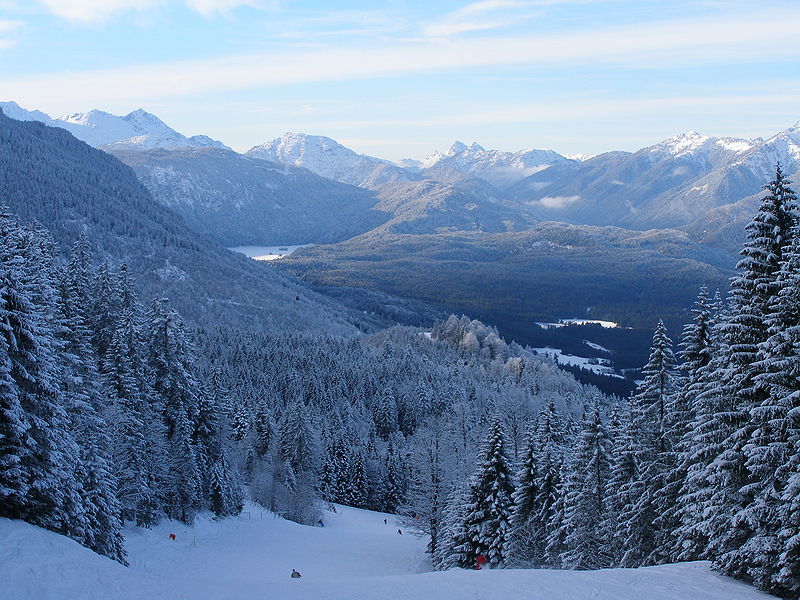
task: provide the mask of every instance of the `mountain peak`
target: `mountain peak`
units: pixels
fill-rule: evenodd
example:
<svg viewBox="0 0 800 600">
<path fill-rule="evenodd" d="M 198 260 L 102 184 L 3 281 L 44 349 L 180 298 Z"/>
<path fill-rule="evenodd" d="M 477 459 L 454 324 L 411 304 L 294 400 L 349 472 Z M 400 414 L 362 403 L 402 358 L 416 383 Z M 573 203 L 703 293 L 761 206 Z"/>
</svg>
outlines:
<svg viewBox="0 0 800 600">
<path fill-rule="evenodd" d="M 457 140 L 451 146 L 447 154 L 448 156 L 452 156 L 460 153 L 468 149 L 468 146 L 462 142 Z"/>
<path fill-rule="evenodd" d="M 146 111 L 140 108 L 139 108 L 124 116 L 123 119 L 129 122 L 145 125 L 166 126 L 163 121 L 153 114 Z"/>
<path fill-rule="evenodd" d="M 332 139 L 324 136 L 287 132 L 280 137 L 256 146 L 244 154 L 248 156 L 289 166 L 303 167 L 325 178 L 360 187 L 370 188 L 377 187 L 390 180 L 406 181 L 409 174 L 395 164 L 368 155 L 360 154 Z"/>
<path fill-rule="evenodd" d="M 201 147 L 228 148 L 223 144 L 206 136 L 196 136 L 189 138 L 172 129 L 156 116 L 140 108 L 133 111 L 122 117 L 97 109 L 93 109 L 84 113 L 78 112 L 65 115 L 54 119 L 41 111 L 28 111 L 20 107 L 14 102 L 0 103 L 7 116 L 22 121 L 39 121 L 51 126 L 66 129 L 77 138 L 95 147 L 106 146 L 118 149 L 135 149 Z"/>
<path fill-rule="evenodd" d="M 37 110 L 30 111 L 23 108 L 13 101 L 7 101 L 5 102 L 0 102 L 0 107 L 5 115 L 13 119 L 21 121 L 39 121 L 48 124 L 52 121 L 51 117 L 45 113 Z"/>
</svg>

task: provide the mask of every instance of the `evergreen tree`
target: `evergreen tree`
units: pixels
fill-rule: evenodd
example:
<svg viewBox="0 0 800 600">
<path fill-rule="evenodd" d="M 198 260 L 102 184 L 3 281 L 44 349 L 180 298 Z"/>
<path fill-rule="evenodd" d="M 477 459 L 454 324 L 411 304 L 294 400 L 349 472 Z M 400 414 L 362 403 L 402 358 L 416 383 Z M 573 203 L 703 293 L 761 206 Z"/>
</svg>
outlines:
<svg viewBox="0 0 800 600">
<path fill-rule="evenodd" d="M 466 515 L 464 523 L 464 541 L 455 550 L 462 555 L 458 565 L 465 568 L 475 567 L 477 556 L 485 556 L 488 566 L 501 567 L 505 565 L 509 537 L 513 489 L 513 484 L 505 448 L 505 437 L 501 421 L 497 418 L 492 425 L 488 435 L 483 444 L 477 469 L 470 483 Z"/>
<path fill-rule="evenodd" d="M 316 455 L 316 445 L 315 436 L 303 401 L 298 399 L 291 403 L 285 410 L 279 426 L 279 447 L 281 457 L 290 464 L 296 474 L 312 471 L 315 467 Z"/>
<path fill-rule="evenodd" d="M 762 570 L 749 562 L 753 555 L 748 549 L 740 550 L 759 533 L 758 516 L 748 509 L 755 502 L 760 485 L 745 448 L 763 446 L 763 442 L 750 443 L 754 436 L 761 437 L 771 435 L 752 418 L 752 411 L 760 412 L 760 406 L 769 401 L 769 388 L 759 376 L 761 369 L 758 360 L 758 350 L 769 336 L 767 330 L 773 299 L 778 293 L 780 269 L 787 256 L 798 224 L 796 197 L 778 165 L 775 179 L 766 186 L 767 192 L 756 215 L 747 227 L 747 240 L 737 267 L 739 274 L 731 280 L 731 314 L 723 329 L 730 353 L 727 372 L 719 374 L 723 384 L 723 393 L 731 399 L 731 407 L 725 418 L 732 433 L 725 442 L 724 448 L 710 466 L 709 479 L 713 489 L 708 511 L 718 523 L 727 524 L 716 527 L 711 537 L 710 547 L 723 571 L 735 577 L 750 578 L 761 577 Z M 774 549 L 763 553 L 760 548 L 764 542 L 759 541 L 755 553 L 762 557 L 775 553 Z"/>
<path fill-rule="evenodd" d="M 405 483 L 404 472 L 401 457 L 392 438 L 388 444 L 385 458 L 383 483 L 381 493 L 381 498 L 383 506 L 383 510 L 394 513 L 403 502 L 404 498 Z"/>
<path fill-rule="evenodd" d="M 605 495 L 606 499 L 605 507 L 606 517 L 601 529 L 609 533 L 604 550 L 612 565 L 620 565 L 625 548 L 620 535 L 623 512 L 627 506 L 633 506 L 636 499 L 633 495 L 638 471 L 636 459 L 638 448 L 633 434 L 630 404 L 626 403 L 613 406 L 609 419 L 608 431 L 612 453 Z"/>
<path fill-rule="evenodd" d="M 681 462 L 687 465 L 686 474 L 678 500 L 678 515 L 680 524 L 673 534 L 677 556 L 681 560 L 711 559 L 710 543 L 715 531 L 727 526 L 729 517 L 718 512 L 712 513 L 710 509 L 714 490 L 711 480 L 713 461 L 724 450 L 724 445 L 732 432 L 729 419 L 732 403 L 731 398 L 724 393 L 722 377 L 728 372 L 729 352 L 724 331 L 727 314 L 722 308 L 721 301 L 714 301 L 714 323 L 711 329 L 711 358 L 708 364 L 699 368 L 696 374 L 692 377 L 695 381 L 691 388 L 694 407 L 694 420 L 681 448 Z"/>
<path fill-rule="evenodd" d="M 456 484 L 448 496 L 442 511 L 442 520 L 435 550 L 432 554 L 432 563 L 437 570 L 444 570 L 468 564 L 465 553 L 468 543 L 466 525 L 469 503 L 469 489 L 465 486 Z"/>
<path fill-rule="evenodd" d="M 153 391 L 157 399 L 164 423 L 168 455 L 167 470 L 163 487 L 165 510 L 168 516 L 189 524 L 193 522 L 197 509 L 203 506 L 202 492 L 204 476 L 200 469 L 194 441 L 196 434 L 200 411 L 199 386 L 194 375 L 195 352 L 190 342 L 182 320 L 171 308 L 168 299 L 156 299 L 152 303 L 147 316 L 146 344 L 148 351 L 148 363 L 152 371 Z M 122 285 L 124 303 L 128 286 Z"/>
<path fill-rule="evenodd" d="M 609 531 L 604 530 L 606 499 L 606 489 L 609 478 L 609 439 L 597 404 L 586 411 L 568 468 L 564 489 L 564 513 L 562 522 L 564 546 L 564 552 L 559 556 L 562 568 L 575 569 L 594 569 L 609 566 L 610 558 L 605 552 Z"/>
<path fill-rule="evenodd" d="M 661 562 L 678 560 L 681 553 L 675 542 L 676 534 L 681 525 L 681 498 L 692 460 L 693 437 L 695 433 L 693 425 L 696 419 L 696 397 L 701 388 L 703 375 L 712 358 L 712 347 L 713 307 L 705 288 L 701 288 L 692 311 L 693 321 L 684 327 L 682 339 L 680 356 L 683 361 L 680 368 L 684 375 L 679 381 L 678 388 L 668 408 L 668 438 L 672 446 L 667 450 L 666 461 L 668 471 L 665 475 L 664 486 L 657 498 L 661 507 L 655 525 L 665 535 L 660 535 L 656 555 Z"/>
<path fill-rule="evenodd" d="M 536 553 L 535 546 L 539 540 L 536 535 L 537 499 L 539 495 L 536 485 L 538 477 L 537 460 L 537 441 L 535 433 L 535 422 L 529 424 L 526 436 L 522 459 L 516 474 L 517 485 L 512 495 L 512 505 L 509 541 L 506 555 L 510 564 L 523 566 L 528 563 L 532 555 Z"/>
<path fill-rule="evenodd" d="M 562 492 L 562 472 L 566 443 L 566 435 L 563 421 L 552 399 L 540 412 L 528 435 L 523 461 L 517 476 L 517 487 L 513 495 L 514 503 L 512 514 L 512 534 L 509 555 L 515 563 L 536 566 L 544 566 L 552 563 L 546 549 L 548 539 L 551 535 L 550 524 L 554 522 L 557 501 Z"/>
<path fill-rule="evenodd" d="M 61 384 L 64 373 L 56 356 L 61 346 L 56 338 L 55 285 L 50 241 L 38 230 L 21 228 L 14 217 L 4 209 L 0 209 L 0 331 L 2 337 L 0 363 L 0 382 L 3 392 L 0 417 L 0 515 L 12 518 L 20 518 L 54 531 L 80 537 L 85 533 L 86 523 L 76 477 L 80 459 L 79 450 L 71 432 Z"/>
<path fill-rule="evenodd" d="M 746 541 L 723 556 L 719 562 L 726 571 L 735 574 L 741 571 L 761 589 L 784 591 L 774 580 L 782 551 L 782 540 L 791 537 L 786 525 L 793 520 L 785 508 L 793 502 L 784 497 L 796 459 L 793 455 L 792 439 L 797 432 L 790 415 L 800 408 L 800 273 L 800 239 L 795 238 L 792 245 L 785 253 L 782 268 L 776 280 L 776 292 L 771 300 L 767 328 L 768 338 L 759 345 L 754 378 L 755 387 L 763 392 L 761 402 L 750 409 L 749 420 L 750 438 L 742 447 L 750 482 L 741 491 L 748 501 L 735 516 L 734 524 Z"/>
<path fill-rule="evenodd" d="M 113 476 L 110 453 L 110 439 L 107 433 L 108 426 L 102 415 L 105 399 L 100 383 L 97 358 L 91 345 L 91 336 L 83 316 L 88 313 L 88 298 L 86 294 L 90 280 L 90 261 L 86 241 L 82 238 L 76 244 L 68 267 L 63 273 L 59 290 L 58 306 L 61 323 L 59 331 L 61 344 L 60 356 L 66 376 L 63 380 L 63 392 L 68 403 L 72 429 L 80 446 L 80 467 L 77 473 L 86 525 L 78 541 L 95 551 L 125 564 L 125 552 L 121 532 L 120 507 L 116 495 L 116 481 Z"/>
<path fill-rule="evenodd" d="M 113 452 L 118 498 L 122 506 L 122 518 L 133 521 L 139 526 L 149 527 L 159 522 L 161 503 L 161 485 L 163 461 L 163 437 L 159 411 L 154 410 L 151 386 L 145 363 L 140 312 L 134 296 L 128 292 L 127 302 L 120 307 L 120 316 L 116 323 L 109 347 L 102 361 L 102 373 L 114 405 L 111 412 L 114 426 Z"/>
<path fill-rule="evenodd" d="M 663 322 L 659 321 L 653 337 L 648 363 L 643 369 L 644 380 L 638 387 L 632 399 L 632 438 L 635 445 L 634 456 L 636 467 L 634 478 L 624 489 L 629 501 L 619 512 L 618 533 L 621 537 L 624 550 L 621 560 L 622 566 L 633 567 L 665 561 L 663 553 L 668 546 L 666 540 L 671 533 L 653 524 L 665 509 L 661 502 L 661 494 L 666 481 L 666 475 L 672 467 L 672 442 L 669 438 L 669 409 L 674 386 L 672 342 L 667 335 Z"/>
</svg>

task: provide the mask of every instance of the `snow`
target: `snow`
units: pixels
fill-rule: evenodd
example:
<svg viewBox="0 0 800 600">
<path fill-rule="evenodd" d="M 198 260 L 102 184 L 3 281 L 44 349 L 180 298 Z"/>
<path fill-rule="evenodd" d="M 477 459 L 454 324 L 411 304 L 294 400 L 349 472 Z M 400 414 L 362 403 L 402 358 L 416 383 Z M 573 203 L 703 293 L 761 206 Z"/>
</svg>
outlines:
<svg viewBox="0 0 800 600">
<path fill-rule="evenodd" d="M 716 162 L 715 156 L 724 156 L 728 153 L 735 154 L 741 154 L 751 149 L 755 144 L 754 140 L 728 137 L 717 138 L 700 134 L 695 131 L 691 131 L 668 139 L 643 150 L 656 158 L 664 154 L 672 158 L 690 158 L 696 163 L 702 165 L 708 165 Z M 673 173 L 677 175 L 689 173 L 689 169 L 684 173 Z"/>
<path fill-rule="evenodd" d="M 599 344 L 592 342 L 588 340 L 583 340 L 583 343 L 589 347 L 602 352 L 610 353 L 611 351 L 608 349 Z"/>
<path fill-rule="evenodd" d="M 188 138 L 169 127 L 156 116 L 141 109 L 136 110 L 124 116 L 118 116 L 99 110 L 92 110 L 86 113 L 74 113 L 53 119 L 48 115 L 40 111 L 30 111 L 23 109 L 13 102 L 2 102 L 0 106 L 9 117 L 19 120 L 33 120 L 42 122 L 50 126 L 68 130 L 77 138 L 93 146 L 108 146 L 115 149 L 131 149 L 140 150 L 158 148 L 170 149 L 188 147 L 212 147 L 228 149 L 225 145 L 206 136 L 201 135 Z"/>
<path fill-rule="evenodd" d="M 494 185 L 505 187 L 547 168 L 556 163 L 566 162 L 568 159 L 552 150 L 528 148 L 513 153 L 496 150 L 487 150 L 475 142 L 468 146 L 462 142 L 456 141 L 444 156 L 438 151 L 423 161 L 424 166 L 440 168 L 481 177 Z"/>
<path fill-rule="evenodd" d="M 245 155 L 285 165 L 305 168 L 320 176 L 351 185 L 367 187 L 376 182 L 391 178 L 392 174 L 402 173 L 401 169 L 390 163 L 381 159 L 357 153 L 328 137 L 288 132 L 279 138 L 251 148 Z"/>
<path fill-rule="evenodd" d="M 754 146 L 754 142 L 750 140 L 727 138 L 721 138 L 716 141 L 717 145 L 727 150 L 738 153 L 745 152 Z"/>
<path fill-rule="evenodd" d="M 4 598 L 19 600 L 302 600 L 313 598 L 329 600 L 412 600 L 434 598 L 445 600 L 583 600 L 587 598 L 602 600 L 765 600 L 770 597 L 747 585 L 710 572 L 708 563 L 701 562 L 633 569 L 610 569 L 601 571 L 501 570 L 431 572 L 424 554 L 425 540 L 413 536 L 391 515 L 344 507 L 325 515 L 326 527 L 308 527 L 282 520 L 249 504 L 241 517 L 216 522 L 204 515 L 193 528 L 170 521 L 151 529 L 126 529 L 130 568 L 97 555 L 66 538 L 19 521 L 0 519 L 0 579 Z M 302 573 L 302 579 L 290 579 L 292 568 Z M 170 532 L 176 534 L 176 541 L 169 540 Z"/>
<path fill-rule="evenodd" d="M 567 354 L 563 353 L 563 350 L 547 347 L 540 348 L 531 348 L 535 353 L 555 359 L 558 364 L 579 367 L 593 372 L 602 375 L 619 378 L 624 378 L 617 374 L 610 360 L 602 358 L 590 358 Z"/>
<path fill-rule="evenodd" d="M 299 248 L 314 246 L 311 244 L 298 244 L 296 245 L 262 246 L 241 246 L 228 248 L 229 250 L 241 253 L 255 260 L 266 261 L 282 258 L 291 254 Z"/>
<path fill-rule="evenodd" d="M 573 318 L 567 318 L 565 319 L 561 319 L 557 322 L 537 322 L 537 325 L 545 329 L 563 327 L 569 325 L 592 325 L 594 324 L 599 325 L 604 328 L 619 328 L 619 323 L 609 321 Z"/>
</svg>

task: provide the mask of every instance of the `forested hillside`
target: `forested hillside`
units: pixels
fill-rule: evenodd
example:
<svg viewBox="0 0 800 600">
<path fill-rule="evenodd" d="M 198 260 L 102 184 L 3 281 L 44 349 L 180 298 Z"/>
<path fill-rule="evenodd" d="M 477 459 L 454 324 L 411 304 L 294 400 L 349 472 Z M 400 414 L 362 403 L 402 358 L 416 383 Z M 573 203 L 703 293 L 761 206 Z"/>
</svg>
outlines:
<svg viewBox="0 0 800 600">
<path fill-rule="evenodd" d="M 156 202 L 136 178 L 131 169 L 113 157 L 76 139 L 66 131 L 36 122 L 21 122 L 0 115 L 0 198 L 25 222 L 36 221 L 49 230 L 57 244 L 58 252 L 64 254 L 83 233 L 96 254 L 113 265 L 126 262 L 143 298 L 168 295 L 180 311 L 193 320 L 210 320 L 235 324 L 246 321 L 256 326 L 302 328 L 346 332 L 356 329 L 346 321 L 353 318 L 341 310 L 341 305 L 315 293 L 296 281 L 224 248 L 188 227 L 178 215 Z M 370 318 L 362 314 L 358 319 L 369 326 Z"/>
<path fill-rule="evenodd" d="M 712 560 L 718 570 L 786 598 L 795 598 L 800 590 L 797 561 L 800 532 L 795 508 L 800 480 L 798 353 L 800 281 L 800 245 L 797 199 L 778 166 L 775 179 L 767 186 L 759 211 L 747 227 L 747 240 L 726 302 L 702 289 L 693 309 L 693 319 L 683 330 L 678 366 L 673 346 L 662 321 L 656 328 L 642 381 L 629 401 L 605 411 L 598 404 L 587 406 L 577 427 L 566 421 L 550 406 L 530 423 L 521 460 L 510 458 L 506 425 L 497 418 L 485 435 L 472 479 L 453 488 L 433 559 L 438 568 L 475 566 L 479 557 L 498 567 L 520 565 L 589 570 L 612 566 L 634 567 L 698 559 Z"/>
<path fill-rule="evenodd" d="M 113 154 L 132 167 L 139 178 L 158 201 L 183 217 L 192 228 L 227 246 L 337 242 L 370 230 L 386 221 L 390 214 L 375 207 L 377 200 L 372 192 L 325 179 L 304 169 L 252 158 L 228 150 L 207 148 L 152 151 L 112 150 Z"/>
</svg>

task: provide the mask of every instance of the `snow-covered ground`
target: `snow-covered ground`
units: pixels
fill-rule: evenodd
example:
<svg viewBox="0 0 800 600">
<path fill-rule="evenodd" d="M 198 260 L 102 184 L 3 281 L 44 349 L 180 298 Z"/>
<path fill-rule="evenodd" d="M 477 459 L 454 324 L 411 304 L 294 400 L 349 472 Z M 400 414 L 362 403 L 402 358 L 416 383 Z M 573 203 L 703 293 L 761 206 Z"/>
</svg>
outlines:
<svg viewBox="0 0 800 600">
<path fill-rule="evenodd" d="M 553 358 L 559 364 L 564 365 L 575 366 L 606 376 L 618 378 L 625 378 L 616 372 L 609 359 L 601 358 L 590 358 L 567 354 L 564 353 L 559 349 L 547 347 L 530 348 L 538 354 Z M 600 346 L 599 346 L 601 350 L 608 351 Z"/>
<path fill-rule="evenodd" d="M 594 572 L 574 572 L 543 570 L 465 571 L 432 572 L 424 553 L 425 541 L 413 536 L 391 515 L 340 507 L 336 514 L 325 514 L 326 527 L 306 527 L 278 519 L 250 504 L 241 517 L 217 522 L 205 516 L 192 528 L 169 521 L 151 530 L 126 530 L 130 564 L 129 569 L 95 554 L 68 539 L 19 521 L 0 519 L 0 598 L 12 600 L 426 600 L 588 600 L 755 600 L 771 598 L 746 585 L 710 572 L 707 563 L 691 563 L 632 570 L 613 569 Z M 290 579 L 292 568 L 302 573 L 302 579 Z"/>
<path fill-rule="evenodd" d="M 583 343 L 589 347 L 596 350 L 607 353 L 611 353 L 612 352 L 608 349 L 599 344 L 591 342 L 592 341 L 587 340 L 583 340 Z"/>
<path fill-rule="evenodd" d="M 618 328 L 619 324 L 615 322 L 600 320 L 570 318 L 565 319 L 561 319 L 557 322 L 536 322 L 537 325 L 545 329 L 563 327 L 569 325 L 599 325 L 604 328 Z"/>
<path fill-rule="evenodd" d="M 273 260 L 287 256 L 293 253 L 298 248 L 314 246 L 312 244 L 301 244 L 297 245 L 265 246 L 240 246 L 227 249 L 244 254 L 250 258 L 257 260 Z"/>
</svg>

